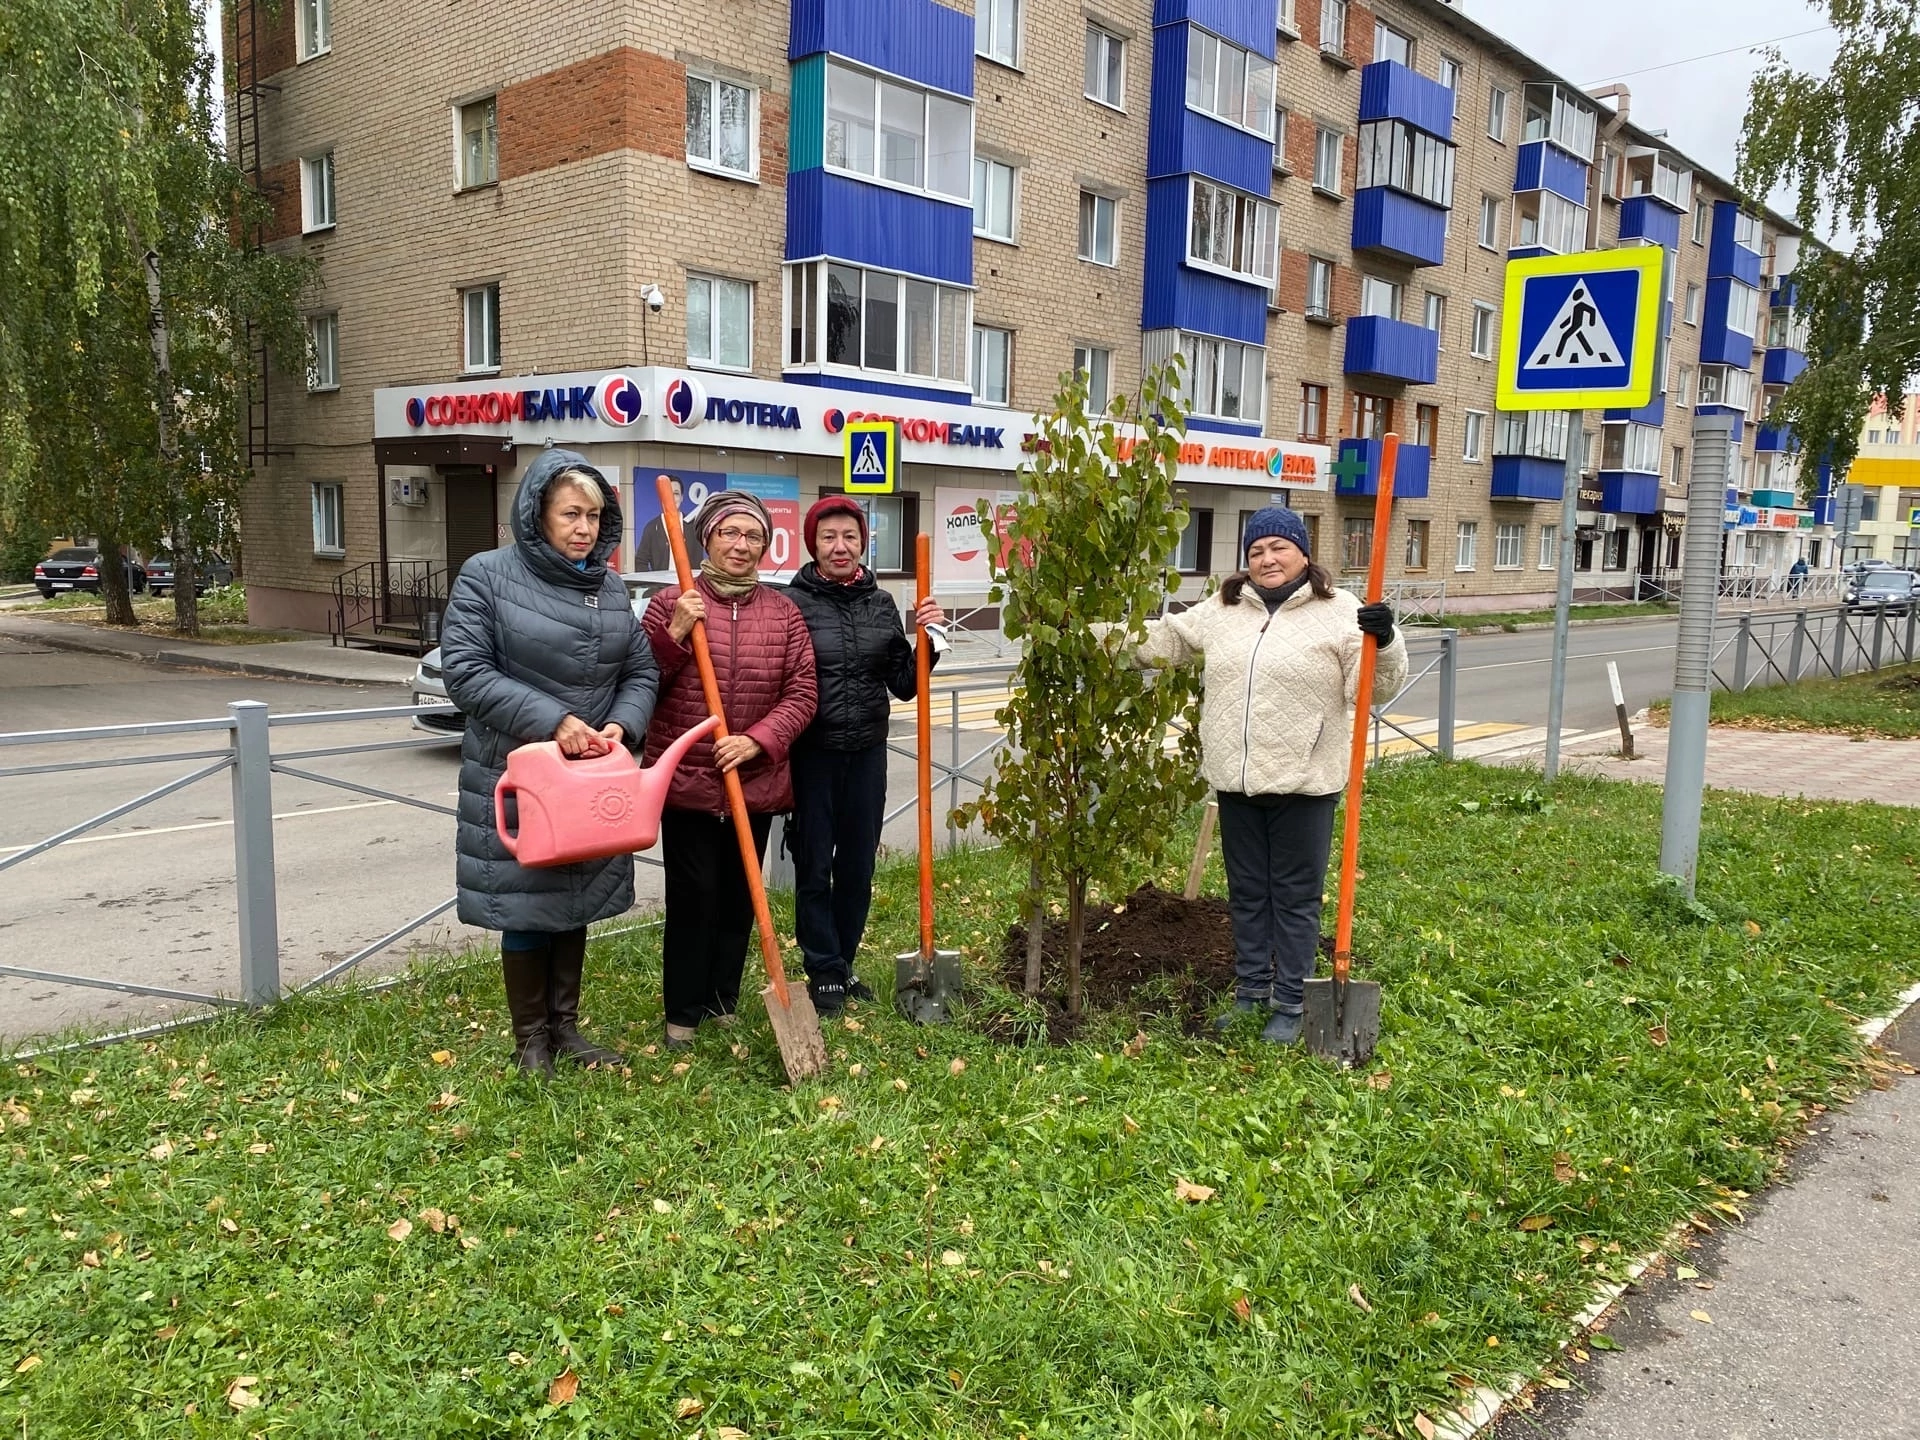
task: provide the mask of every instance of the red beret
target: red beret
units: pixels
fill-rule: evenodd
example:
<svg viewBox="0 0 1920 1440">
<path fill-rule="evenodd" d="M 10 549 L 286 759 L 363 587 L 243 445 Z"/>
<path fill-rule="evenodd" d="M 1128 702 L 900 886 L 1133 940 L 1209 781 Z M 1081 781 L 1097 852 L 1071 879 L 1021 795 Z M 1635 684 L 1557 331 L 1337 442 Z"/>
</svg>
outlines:
<svg viewBox="0 0 1920 1440">
<path fill-rule="evenodd" d="M 835 515 L 846 515 L 855 519 L 859 526 L 863 545 L 868 541 L 867 517 L 859 502 L 847 495 L 837 494 L 822 497 L 811 506 L 804 517 L 803 526 L 804 541 L 809 553 L 817 558 L 817 528 L 822 519 Z"/>
</svg>

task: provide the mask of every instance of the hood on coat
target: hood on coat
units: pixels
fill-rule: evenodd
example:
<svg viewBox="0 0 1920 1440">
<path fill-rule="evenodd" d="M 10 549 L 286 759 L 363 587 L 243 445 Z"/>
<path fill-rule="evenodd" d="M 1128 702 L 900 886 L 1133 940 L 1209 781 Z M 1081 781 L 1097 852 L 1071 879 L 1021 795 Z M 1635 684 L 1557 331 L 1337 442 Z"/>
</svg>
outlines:
<svg viewBox="0 0 1920 1440">
<path fill-rule="evenodd" d="M 524 472 L 512 506 L 511 523 L 513 535 L 525 559 L 542 575 L 577 585 L 598 586 L 605 574 L 607 563 L 616 550 L 625 527 L 616 487 L 578 452 L 554 447 L 539 454 Z M 599 534 L 584 571 L 578 570 L 546 540 L 540 522 L 547 491 L 561 471 L 578 468 L 598 480 L 604 498 Z"/>
</svg>

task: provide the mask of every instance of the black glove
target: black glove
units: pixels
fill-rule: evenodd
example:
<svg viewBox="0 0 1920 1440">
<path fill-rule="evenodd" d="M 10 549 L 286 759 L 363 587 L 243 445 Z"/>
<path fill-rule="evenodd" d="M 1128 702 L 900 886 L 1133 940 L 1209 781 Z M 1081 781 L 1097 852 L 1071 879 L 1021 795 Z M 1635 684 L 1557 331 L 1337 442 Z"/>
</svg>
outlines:
<svg viewBox="0 0 1920 1440">
<path fill-rule="evenodd" d="M 1362 633 L 1375 637 L 1382 647 L 1392 642 L 1394 636 L 1394 613 L 1391 606 L 1383 601 L 1362 605 L 1357 613 L 1357 624 Z"/>
</svg>

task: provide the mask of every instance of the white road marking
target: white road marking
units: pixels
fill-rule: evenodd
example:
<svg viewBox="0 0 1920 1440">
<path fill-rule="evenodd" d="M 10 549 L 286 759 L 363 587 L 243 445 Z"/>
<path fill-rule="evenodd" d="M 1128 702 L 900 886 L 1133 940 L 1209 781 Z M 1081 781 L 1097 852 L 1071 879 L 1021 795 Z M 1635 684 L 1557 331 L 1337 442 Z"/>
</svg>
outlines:
<svg viewBox="0 0 1920 1440">
<path fill-rule="evenodd" d="M 1659 646 L 1592 652 L 1569 653 L 1569 660 L 1583 660 L 1635 654 L 1667 652 L 1676 650 L 1677 643 Z M 1551 655 L 1526 660 L 1478 665 L 1462 665 L 1457 668 L 1461 672 L 1488 670 L 1550 664 Z"/>
<path fill-rule="evenodd" d="M 233 822 L 229 819 L 79 837 L 63 843 L 67 845 L 78 845 L 167 835 L 216 828 L 230 828 Z M 325 807 L 276 813 L 271 817 L 274 821 L 392 806 L 398 802 L 386 800 L 373 800 Z M 30 845 L 0 847 L 0 855 L 14 854 L 34 847 Z"/>
</svg>

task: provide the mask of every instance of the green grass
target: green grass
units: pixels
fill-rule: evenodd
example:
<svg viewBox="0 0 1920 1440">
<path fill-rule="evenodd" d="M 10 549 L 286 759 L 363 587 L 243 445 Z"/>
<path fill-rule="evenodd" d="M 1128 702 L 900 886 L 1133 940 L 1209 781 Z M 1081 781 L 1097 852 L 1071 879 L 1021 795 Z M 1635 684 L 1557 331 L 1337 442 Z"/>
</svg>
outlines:
<svg viewBox="0 0 1920 1440">
<path fill-rule="evenodd" d="M 1452 627 L 1463 629 L 1492 628 L 1511 630 L 1523 624 L 1553 623 L 1555 611 L 1551 608 L 1533 610 L 1504 612 L 1460 612 L 1437 621 L 1411 618 L 1406 622 L 1409 626 Z M 1620 602 L 1570 606 L 1570 621 L 1678 615 L 1678 606 L 1659 602 Z"/>
<path fill-rule="evenodd" d="M 1915 973 L 1920 815 L 1715 794 L 1707 799 L 1697 905 L 1654 882 L 1659 798 L 1654 789 L 1565 777 L 1543 802 L 1514 771 L 1420 763 L 1383 767 L 1371 781 L 1356 948 L 1385 990 L 1384 1038 L 1371 1074 L 1347 1074 L 1239 1031 L 1221 1045 L 1160 1030 L 1130 1059 L 1131 1018 L 1110 1016 L 1069 1049 L 995 1047 L 976 1029 L 912 1030 L 879 1006 L 829 1030 L 831 1076 L 788 1092 L 762 1019 L 703 1038 L 684 1064 L 641 1052 L 659 1027 L 656 930 L 602 943 L 589 967 L 593 1033 L 633 1049 L 634 1071 L 523 1082 L 504 1073 L 503 1007 L 490 963 L 439 967 L 388 993 L 336 993 L 157 1040 L 9 1065 L 0 1089 L 9 1212 L 0 1229 L 0 1432 L 47 1436 L 683 1436 L 731 1425 L 757 1437 L 1408 1435 L 1470 1379 L 1492 1381 L 1542 1365 L 1594 1288 L 1690 1214 L 1735 1211 L 1809 1113 L 1863 1082 L 1854 1017 L 1880 1011 Z M 965 945 L 974 975 L 1018 905 L 1008 859 L 972 851 L 941 866 L 941 943 Z M 911 875 L 883 873 L 865 971 L 881 985 L 916 926 Z M 548 1404 L 549 1384 L 570 1369 L 581 1383 L 570 1406 Z M 224 1396 L 241 1375 L 262 1405 L 238 1412 Z M 1204 1204 L 1176 1200 L 1180 1179 L 1214 1189 Z M 1018 1001 L 988 988 L 978 1007 L 1001 1012 Z"/>
<path fill-rule="evenodd" d="M 1905 665 L 1833 679 L 1806 680 L 1793 685 L 1766 686 L 1741 693 L 1715 692 L 1711 698 L 1711 723 L 1749 729 L 1832 733 L 1903 739 L 1920 738 L 1920 665 Z M 1649 707 L 1664 724 L 1668 704 L 1664 699 Z"/>
<path fill-rule="evenodd" d="M 313 638 L 305 633 L 253 628 L 246 625 L 246 603 L 243 585 L 217 587 L 201 595 L 198 609 L 201 631 L 193 643 L 244 645 Z M 131 602 L 138 629 L 149 634 L 176 637 L 174 600 L 171 593 L 161 598 L 143 594 Z M 54 612 L 58 618 L 89 622 L 104 616 L 104 605 L 98 596 L 73 592 L 18 608 L 27 612 Z"/>
</svg>

